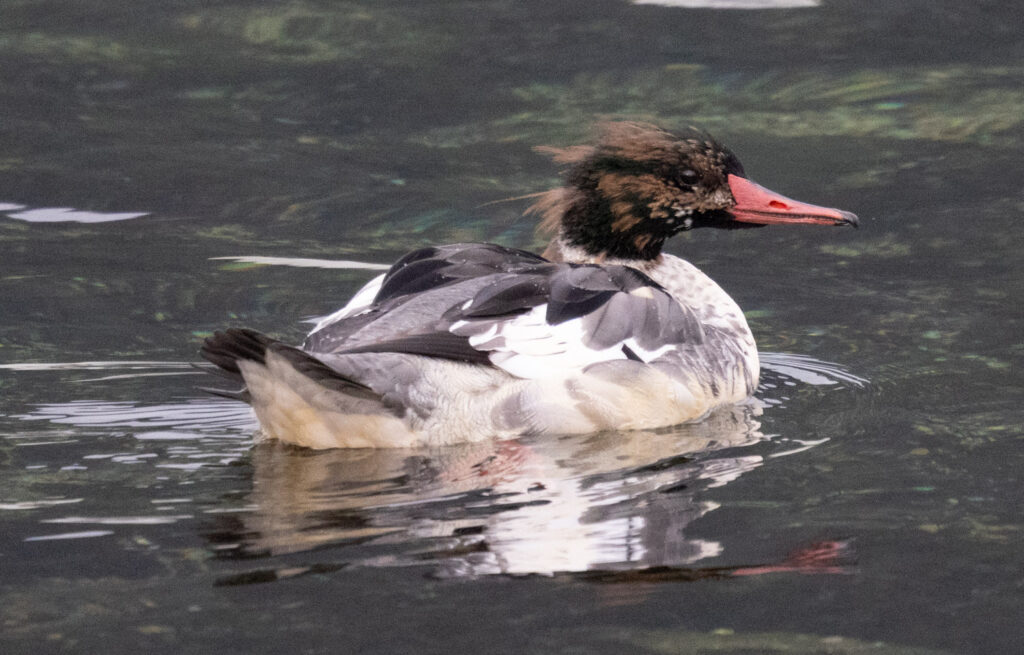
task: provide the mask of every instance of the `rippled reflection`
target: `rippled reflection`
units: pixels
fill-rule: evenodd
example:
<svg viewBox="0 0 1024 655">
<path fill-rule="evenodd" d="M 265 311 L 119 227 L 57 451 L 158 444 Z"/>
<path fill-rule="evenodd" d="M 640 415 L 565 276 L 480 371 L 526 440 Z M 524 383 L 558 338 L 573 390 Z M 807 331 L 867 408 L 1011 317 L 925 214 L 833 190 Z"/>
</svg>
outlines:
<svg viewBox="0 0 1024 655">
<path fill-rule="evenodd" d="M 264 444 L 252 452 L 253 490 L 248 504 L 255 510 L 242 516 L 237 543 L 226 543 L 222 533 L 220 549 L 245 555 L 278 555 L 316 548 L 321 545 L 375 539 L 375 543 L 404 546 L 397 555 L 364 555 L 358 563 L 366 565 L 397 565 L 436 561 L 442 575 L 553 573 L 605 569 L 686 565 L 721 552 L 718 542 L 685 536 L 689 523 L 717 507 L 695 497 L 700 490 L 724 484 L 763 464 L 762 456 L 735 451 L 765 439 L 757 419 L 760 409 L 754 405 L 724 409 L 700 423 L 657 432 L 637 432 L 477 443 L 428 451 L 342 450 L 311 453 L 273 444 Z"/>
<path fill-rule="evenodd" d="M 57 424 L 114 428 L 142 428 L 133 434 L 138 439 L 185 439 L 216 436 L 216 430 L 255 428 L 256 423 L 248 407 L 240 403 L 205 399 L 177 403 L 139 404 L 129 401 L 95 401 L 89 400 L 37 405 L 32 412 L 11 417 L 24 420 L 45 420 Z"/>
<path fill-rule="evenodd" d="M 249 451 L 255 423 L 246 405 L 211 398 L 148 404 L 124 400 L 84 400 L 36 405 L 11 419 L 63 426 L 52 433 L 34 430 L 12 440 L 17 446 L 79 442 L 74 457 L 59 463 L 61 470 L 97 476 L 108 466 L 143 463 L 155 470 L 193 471 L 205 466 L 248 465 L 252 475 L 243 496 L 190 513 L 123 512 L 115 515 L 75 512 L 40 520 L 47 527 L 70 526 L 95 529 L 31 535 L 31 540 L 63 540 L 107 536 L 118 528 L 195 522 L 216 554 L 224 559 L 277 558 L 288 564 L 232 577 L 242 581 L 263 581 L 330 567 L 430 565 L 439 576 L 600 572 L 604 575 L 667 570 L 691 575 L 693 563 L 721 554 L 723 547 L 717 540 L 690 535 L 690 524 L 718 507 L 704 491 L 730 483 L 771 458 L 794 454 L 823 443 L 765 434 L 761 428 L 762 412 L 784 406 L 794 388 L 819 385 L 842 389 L 863 386 L 866 382 L 837 366 L 799 355 L 765 354 L 760 396 L 745 405 L 722 408 L 699 422 L 661 430 L 488 441 L 435 449 L 310 451 L 266 442 Z M 82 362 L 45 366 L 9 365 L 5 368 L 31 375 L 51 370 L 91 376 L 82 381 L 102 386 L 127 377 L 183 372 L 175 362 Z M 122 452 L 87 447 L 89 436 L 110 434 L 112 430 L 131 436 L 138 447 Z M 289 556 L 328 549 L 332 562 L 297 567 Z M 799 553 L 789 561 L 750 571 L 792 570 L 810 557 Z M 15 498 L 3 509 L 28 511 L 37 507 Z M 178 498 L 159 498 L 159 510 L 174 510 Z"/>
<path fill-rule="evenodd" d="M 798 355 L 766 354 L 760 398 L 746 405 L 723 408 L 702 421 L 665 430 L 519 439 L 413 451 L 375 450 L 308 451 L 266 442 L 252 451 L 253 487 L 246 504 L 249 511 L 224 517 L 208 532 L 216 550 L 225 558 L 275 557 L 332 547 L 339 548 L 343 561 L 333 565 L 396 566 L 430 563 L 441 577 L 495 574 L 551 574 L 567 572 L 680 570 L 723 551 L 719 541 L 687 535 L 691 523 L 719 506 L 702 497 L 704 490 L 725 485 L 774 457 L 797 453 L 820 443 L 776 437 L 768 455 L 751 447 L 770 438 L 761 431 L 762 410 L 788 400 L 784 390 L 803 385 L 824 385 L 847 389 L 867 383 L 838 366 Z M 231 583 L 279 579 L 279 572 L 262 570 L 233 578 Z"/>
</svg>

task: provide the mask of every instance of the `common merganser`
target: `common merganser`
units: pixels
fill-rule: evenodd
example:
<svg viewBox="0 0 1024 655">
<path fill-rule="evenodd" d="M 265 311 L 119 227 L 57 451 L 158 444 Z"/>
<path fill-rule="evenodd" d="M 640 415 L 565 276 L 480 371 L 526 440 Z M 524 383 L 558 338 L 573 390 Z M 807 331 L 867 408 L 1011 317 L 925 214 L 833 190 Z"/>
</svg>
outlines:
<svg viewBox="0 0 1024 655">
<path fill-rule="evenodd" d="M 855 214 L 792 200 L 751 182 L 734 154 L 701 131 L 670 132 L 645 123 L 619 122 L 606 124 L 596 145 L 543 150 L 568 167 L 564 186 L 545 193 L 528 211 L 540 216 L 555 235 L 543 256 L 494 244 L 466 243 L 415 249 L 357 292 L 346 306 L 317 323 L 301 347 L 290 346 L 252 330 L 231 328 L 205 339 L 201 355 L 244 386 L 240 391 L 208 390 L 251 403 L 265 436 L 308 448 L 432 446 L 533 434 L 561 434 L 663 427 L 698 419 L 717 406 L 742 402 L 754 393 L 760 372 L 755 340 L 739 307 L 718 285 L 689 262 L 661 251 L 667 237 L 698 227 L 735 228 L 787 223 L 857 226 Z"/>
</svg>

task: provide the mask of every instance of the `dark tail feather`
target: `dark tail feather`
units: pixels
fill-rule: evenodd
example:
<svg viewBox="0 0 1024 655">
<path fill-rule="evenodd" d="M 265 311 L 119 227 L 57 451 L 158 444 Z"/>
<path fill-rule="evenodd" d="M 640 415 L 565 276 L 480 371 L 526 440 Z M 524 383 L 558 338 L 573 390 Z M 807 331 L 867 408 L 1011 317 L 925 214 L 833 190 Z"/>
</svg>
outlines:
<svg viewBox="0 0 1024 655">
<path fill-rule="evenodd" d="M 198 390 L 222 397 L 228 398 L 234 400 L 240 400 L 247 403 L 251 401 L 251 396 L 244 385 L 239 390 L 235 391 L 206 387 L 196 387 Z M 200 364 L 192 362 L 191 366 L 196 369 L 205 373 L 218 376 L 231 382 L 237 382 L 241 381 L 241 377 L 239 373 L 234 373 L 219 367 Z"/>
<path fill-rule="evenodd" d="M 237 364 L 237 360 L 247 360 L 265 364 L 266 349 L 276 341 L 256 331 L 240 328 L 230 328 L 224 331 L 218 331 L 205 339 L 200 351 L 201 356 L 238 381 L 242 381 L 242 376 Z"/>
<path fill-rule="evenodd" d="M 251 403 L 251 395 L 245 386 L 236 391 L 206 387 L 196 387 L 198 390 L 221 397 L 244 402 Z"/>
<path fill-rule="evenodd" d="M 236 382 L 245 383 L 238 365 L 239 360 L 251 361 L 265 365 L 268 350 L 285 359 L 300 373 L 326 387 L 343 392 L 353 397 L 380 400 L 381 396 L 365 385 L 343 376 L 321 361 L 299 349 L 282 343 L 253 330 L 241 328 L 230 328 L 222 332 L 218 331 L 205 339 L 200 351 L 201 356 L 220 369 L 210 371 Z M 201 390 L 220 396 L 250 402 L 251 396 L 244 386 L 238 391 L 205 388 Z"/>
<path fill-rule="evenodd" d="M 199 390 L 218 396 L 250 403 L 251 395 L 245 386 L 243 377 L 237 363 L 240 360 L 249 360 L 264 364 L 266 349 L 274 340 L 253 330 L 234 328 L 230 328 L 225 331 L 218 331 L 204 340 L 200 350 L 201 356 L 215 366 L 194 365 L 196 368 L 242 385 L 241 389 L 235 390 L 206 387 L 198 387 Z"/>
<path fill-rule="evenodd" d="M 234 381 L 238 381 L 238 375 L 227 371 L 218 367 L 193 362 L 190 363 L 191 367 L 199 371 Z"/>
</svg>

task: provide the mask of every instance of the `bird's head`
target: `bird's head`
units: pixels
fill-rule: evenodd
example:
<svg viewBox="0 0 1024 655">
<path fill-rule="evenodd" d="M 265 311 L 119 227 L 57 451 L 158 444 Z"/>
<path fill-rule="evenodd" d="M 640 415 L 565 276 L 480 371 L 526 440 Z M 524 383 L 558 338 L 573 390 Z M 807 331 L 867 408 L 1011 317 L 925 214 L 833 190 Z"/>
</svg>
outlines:
<svg viewBox="0 0 1024 655">
<path fill-rule="evenodd" d="M 679 232 L 700 227 L 735 228 L 787 223 L 857 226 L 857 217 L 852 213 L 796 201 L 769 190 L 747 179 L 736 155 L 709 136 L 695 129 L 676 134 L 649 124 L 633 122 L 616 122 L 603 125 L 596 145 L 537 149 L 553 156 L 555 162 L 568 165 L 564 186 L 544 194 L 529 210 L 543 217 L 544 226 L 555 231 L 564 244 L 582 250 L 592 257 L 610 257 L 631 260 L 650 260 L 658 257 L 666 239 Z"/>
</svg>

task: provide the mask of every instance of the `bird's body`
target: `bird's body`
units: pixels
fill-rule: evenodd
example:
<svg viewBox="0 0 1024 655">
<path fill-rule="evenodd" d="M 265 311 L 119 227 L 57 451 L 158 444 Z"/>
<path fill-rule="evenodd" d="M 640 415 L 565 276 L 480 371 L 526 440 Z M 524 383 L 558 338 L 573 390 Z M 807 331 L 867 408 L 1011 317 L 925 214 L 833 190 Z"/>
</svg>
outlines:
<svg viewBox="0 0 1024 655">
<path fill-rule="evenodd" d="M 759 366 L 755 342 L 740 308 L 719 286 L 687 261 L 660 252 L 664 240 L 678 231 L 707 224 L 719 227 L 776 222 L 856 223 L 852 214 L 794 202 L 746 181 L 736 157 L 703 135 L 679 136 L 641 123 L 611 125 L 597 147 L 557 151 L 556 159 L 573 165 L 565 187 L 550 192 L 534 207 L 557 232 L 544 257 L 491 244 L 458 244 L 414 250 L 357 293 L 346 307 L 318 322 L 301 347 L 292 347 L 250 330 L 230 329 L 206 339 L 202 355 L 245 385 L 242 391 L 220 393 L 251 402 L 265 435 L 306 447 L 413 447 L 533 434 L 559 434 L 662 427 L 700 418 L 716 406 L 744 401 L 756 390 Z"/>
</svg>

